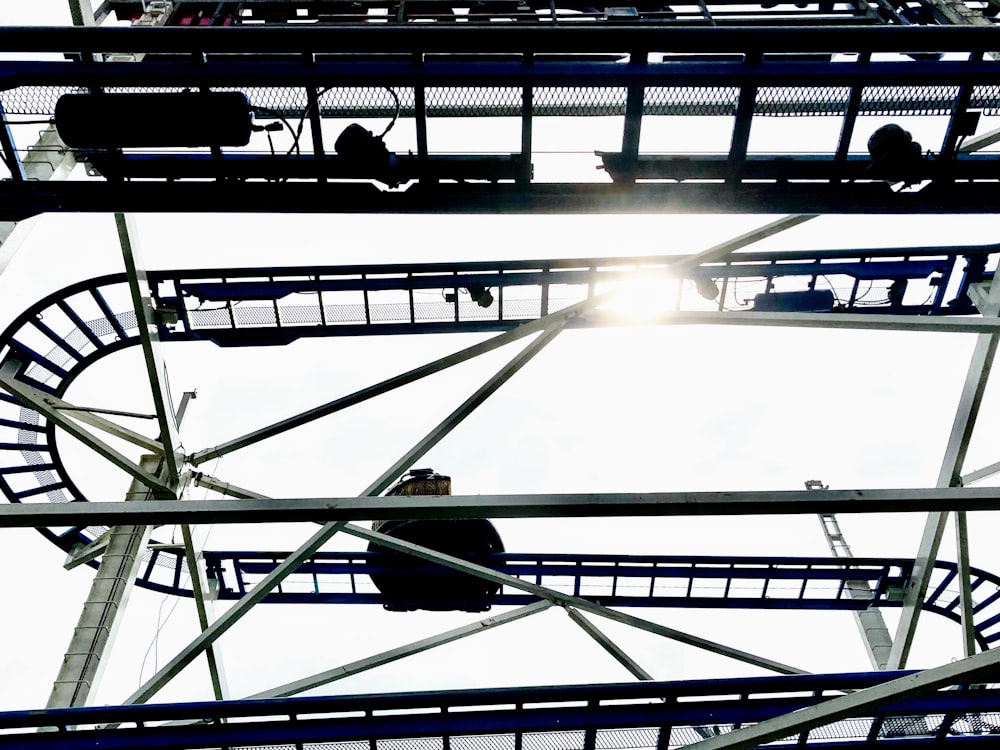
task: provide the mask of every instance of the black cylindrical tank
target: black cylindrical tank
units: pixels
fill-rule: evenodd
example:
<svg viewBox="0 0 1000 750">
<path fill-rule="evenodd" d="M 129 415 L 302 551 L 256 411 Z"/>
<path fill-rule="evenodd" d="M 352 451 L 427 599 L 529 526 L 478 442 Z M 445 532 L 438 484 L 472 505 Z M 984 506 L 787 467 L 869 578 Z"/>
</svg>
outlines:
<svg viewBox="0 0 1000 750">
<path fill-rule="evenodd" d="M 379 556 L 373 561 L 370 577 L 383 596 L 384 607 L 393 611 L 438 610 L 486 611 L 499 588 L 498 584 L 402 553 L 382 548 L 372 541 L 367 548 Z M 456 557 L 487 565 L 489 555 L 505 551 L 502 541 L 491 521 L 483 519 L 461 519 L 457 520 L 405 520 L 373 521 L 373 530 Z M 388 496 L 451 495 L 451 478 L 437 473 L 430 469 L 417 469 L 409 472 L 387 492 Z"/>
</svg>

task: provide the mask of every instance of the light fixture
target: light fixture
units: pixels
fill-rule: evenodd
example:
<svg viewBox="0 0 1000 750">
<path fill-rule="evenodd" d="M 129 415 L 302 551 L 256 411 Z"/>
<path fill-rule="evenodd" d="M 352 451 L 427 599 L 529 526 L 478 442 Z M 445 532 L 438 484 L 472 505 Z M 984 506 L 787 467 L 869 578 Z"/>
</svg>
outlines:
<svg viewBox="0 0 1000 750">
<path fill-rule="evenodd" d="M 877 129 L 868 140 L 867 145 L 871 160 L 871 170 L 877 176 L 885 179 L 904 180 L 914 176 L 915 169 L 922 161 L 922 149 L 920 144 L 914 141 L 910 133 L 896 124 L 887 124 Z"/>
<path fill-rule="evenodd" d="M 479 285 L 472 285 L 468 287 L 462 287 L 461 290 L 469 295 L 472 301 L 476 302 L 480 307 L 487 308 L 493 304 L 494 298 L 489 288 Z M 458 295 L 454 292 L 444 292 L 443 295 L 444 300 L 449 303 L 455 303 Z"/>
<path fill-rule="evenodd" d="M 709 300 L 717 299 L 720 292 L 719 287 L 713 279 L 708 277 L 699 277 L 695 279 L 695 286 L 697 291 L 704 299 Z"/>
<path fill-rule="evenodd" d="M 477 285 L 470 285 L 467 290 L 471 299 L 483 308 L 488 308 L 493 304 L 494 298 L 488 287 Z"/>
<path fill-rule="evenodd" d="M 245 146 L 249 143 L 252 126 L 252 114 L 247 96 L 240 92 L 185 92 L 172 93 L 125 93 L 67 94 L 60 97 L 55 106 L 55 124 L 60 137 L 69 147 L 96 149 Z"/>
</svg>

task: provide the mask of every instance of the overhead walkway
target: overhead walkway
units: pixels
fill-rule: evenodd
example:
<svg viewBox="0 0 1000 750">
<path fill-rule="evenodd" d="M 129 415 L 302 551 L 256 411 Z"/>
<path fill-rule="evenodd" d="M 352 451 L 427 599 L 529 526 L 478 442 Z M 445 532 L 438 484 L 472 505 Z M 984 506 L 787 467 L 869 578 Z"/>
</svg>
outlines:
<svg viewBox="0 0 1000 750">
<path fill-rule="evenodd" d="M 93 92 L 242 91 L 257 128 L 243 145 L 206 143 L 202 148 L 136 139 L 135 132 L 170 133 L 163 122 L 189 122 L 198 111 L 163 110 L 147 126 L 129 133 L 129 143 L 70 143 L 77 159 L 87 165 L 87 177 L 57 184 L 18 179 L 23 152 L 11 130 L 2 149 L 12 179 L 0 182 L 0 219 L 18 220 L 44 211 L 989 213 L 998 202 L 1000 163 L 995 153 L 974 153 L 962 144 L 977 133 L 981 117 L 1000 111 L 1000 63 L 987 57 L 996 47 L 991 28 L 906 24 L 909 3 L 866 5 L 863 23 L 848 26 L 753 25 L 755 18 L 800 10 L 759 8 L 746 19 L 747 26 L 622 22 L 247 23 L 221 28 L 0 29 L 0 44 L 6 50 L 66 59 L 0 61 L 0 103 L 10 123 L 20 116 L 54 118 L 60 96 Z M 877 126 L 866 117 L 941 118 L 943 137 L 923 149 L 902 174 L 873 170 L 864 144 Z M 796 138 L 796 151 L 769 151 L 758 147 L 751 134 L 782 117 L 819 117 L 837 120 L 838 138 Z M 652 136 L 661 117 L 716 117 L 728 122 L 728 136 L 715 145 L 696 144 L 687 128 L 674 128 L 669 142 Z M 382 154 L 335 142 L 352 123 L 379 132 L 399 118 L 412 119 L 412 136 L 391 135 Z M 559 128 L 574 135 L 573 152 L 542 142 L 544 117 L 568 117 Z M 467 120 L 462 143 L 447 142 L 435 128 L 444 117 Z M 616 118 L 621 138 L 595 138 L 588 117 Z M 495 118 L 507 118 L 502 146 Z"/>
<path fill-rule="evenodd" d="M 668 277 L 669 256 L 439 264 L 150 271 L 149 288 L 162 341 L 211 341 L 224 346 L 284 345 L 301 337 L 506 330 L 617 285 L 634 294 L 663 294 L 669 316 L 684 313 L 763 315 L 781 309 L 773 300 L 802 300 L 799 295 L 826 292 L 827 316 L 879 314 L 945 318 L 978 313 L 968 294 L 972 285 L 988 279 L 986 260 L 1000 248 L 992 246 L 738 253 L 721 262 L 699 266 L 680 279 Z M 489 565 L 509 575 L 615 606 L 798 609 L 855 609 L 866 606 L 896 606 L 914 565 L 912 559 L 724 558 L 506 554 L 491 558 Z M 37 302 L 14 321 L 0 339 L 1 363 L 17 363 L 17 381 L 58 399 L 82 371 L 107 355 L 140 342 L 124 274 L 83 281 Z M 11 503 L 86 501 L 60 460 L 55 427 L 43 415 L 6 394 L 0 395 L 0 487 Z M 265 600 L 271 602 L 386 603 L 369 579 L 382 563 L 376 554 L 318 553 Z M 237 599 L 283 560 L 282 552 L 205 552 L 206 573 L 218 582 L 220 599 Z M 191 595 L 182 583 L 183 548 L 155 544 L 146 554 L 138 584 L 171 594 Z M 972 591 L 993 591 L 976 604 L 974 626 L 984 650 L 1000 637 L 1000 577 L 975 569 Z M 938 562 L 925 609 L 959 621 L 954 564 Z M 101 536 L 105 527 L 42 529 L 46 536 L 67 551 Z M 532 597 L 502 588 L 489 605 L 523 604 Z M 846 586 L 852 581 L 865 581 L 873 592 L 870 603 L 851 598 Z M 610 324 L 611 317 L 580 317 L 578 326 Z M 414 565 L 413 574 L 435 577 L 435 569 Z M 396 608 L 421 605 L 421 601 L 395 603 Z"/>
<path fill-rule="evenodd" d="M 885 672 L 579 686 L 453 691 L 153 705 L 112 706 L 0 713 L 0 747 L 21 750 L 70 750 L 154 747 L 175 750 L 215 747 L 295 748 L 348 750 L 389 745 L 404 750 L 448 747 L 493 750 L 516 748 L 556 748 L 670 750 L 826 701 L 848 692 L 876 686 L 913 673 Z M 836 721 L 767 745 L 775 748 L 813 746 L 835 749 L 880 747 L 910 750 L 931 746 L 995 746 L 1000 729 L 1000 690 L 992 686 L 974 685 L 887 702 L 861 716 Z"/>
<path fill-rule="evenodd" d="M 574 327 L 653 322 L 692 322 L 749 321 L 781 323 L 782 311 L 805 310 L 836 317 L 888 313 L 904 318 L 954 319 L 978 313 L 968 294 L 972 285 L 989 278 L 985 262 L 999 247 L 991 246 L 739 253 L 721 262 L 699 266 L 680 279 L 668 277 L 669 256 L 438 264 L 149 271 L 149 287 L 162 342 L 211 341 L 224 346 L 284 345 L 301 338 L 358 335 L 447 333 L 507 330 L 621 284 L 621 297 L 655 297 L 663 315 L 646 320 L 611 310 L 575 318 Z M 80 282 L 43 299 L 18 316 L 0 338 L 0 364 L 17 367 L 16 380 L 42 394 L 60 398 L 79 373 L 102 358 L 140 342 L 126 278 L 123 273 Z M 0 488 L 11 502 L 66 502 L 86 499 L 62 465 L 54 426 L 43 414 L 0 392 Z M 71 528 L 44 532 L 65 550 L 92 541 L 104 528 Z"/>
</svg>

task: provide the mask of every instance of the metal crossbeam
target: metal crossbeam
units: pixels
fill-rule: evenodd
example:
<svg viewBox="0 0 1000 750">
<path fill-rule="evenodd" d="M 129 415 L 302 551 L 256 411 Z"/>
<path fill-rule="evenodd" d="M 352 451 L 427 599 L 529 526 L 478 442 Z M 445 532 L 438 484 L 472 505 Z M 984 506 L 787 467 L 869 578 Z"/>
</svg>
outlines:
<svg viewBox="0 0 1000 750">
<path fill-rule="evenodd" d="M 238 602 L 206 629 L 128 699 L 127 703 L 141 703 L 147 701 L 204 650 L 210 646 L 245 614 L 347 524 L 339 521 L 326 524 Z M 393 464 L 362 493 L 361 497 L 374 496 L 388 488 L 392 482 L 464 420 L 470 413 L 535 356 L 563 329 L 565 322 L 558 320 L 546 329 L 412 448 Z"/>
<path fill-rule="evenodd" d="M 159 439 L 163 446 L 162 450 L 165 463 L 164 482 L 171 490 L 179 491 L 180 481 L 180 471 L 184 457 L 179 453 L 180 440 L 163 360 L 159 345 L 159 338 L 151 300 L 145 266 L 141 260 L 134 217 L 128 214 L 116 213 L 115 220 L 124 261 L 134 310 L 138 324 L 137 330 L 143 354 L 160 431 Z"/>
<path fill-rule="evenodd" d="M 983 334 L 978 337 L 967 371 L 962 392 L 937 480 L 937 487 L 953 487 L 961 483 L 961 473 L 997 348 L 1000 343 L 1000 334 Z M 918 548 L 914 573 L 907 591 L 903 609 L 893 641 L 888 668 L 895 669 L 905 666 L 915 633 L 923 599 L 926 595 L 932 568 L 947 522 L 948 510 L 940 508 L 929 512 Z M 1000 309 L 1000 283 L 991 286 L 982 313 L 990 319 L 997 320 Z M 967 585 L 969 580 L 965 577 L 962 582 Z M 967 590 L 964 596 L 968 599 L 970 595 Z"/>
<path fill-rule="evenodd" d="M 375 543 L 381 547 L 401 552 L 537 596 L 561 605 L 585 611 L 701 649 L 782 674 L 805 674 L 804 670 L 773 660 L 614 610 L 578 596 L 565 594 L 556 590 L 511 576 L 477 564 L 346 522 L 342 528 L 343 532 Z"/>
<path fill-rule="evenodd" d="M 1000 510 L 1000 488 L 953 488 L 887 490 L 883 489 L 833 490 L 821 494 L 802 491 L 752 491 L 632 493 L 598 493 L 443 496 L 412 497 L 401 503 L 398 498 L 368 497 L 290 498 L 234 500 L 207 500 L 194 503 L 151 501 L 135 508 L 118 502 L 96 502 L 65 504 L 0 505 L 0 528 L 88 525 L 112 525 L 122 523 L 287 523 L 307 521 L 431 518 L 525 518 L 647 516 L 782 515 L 816 514 L 824 512 L 849 513 L 924 512 L 932 508 L 952 510 Z M 211 486 L 222 489 L 228 485 L 217 480 Z M 196 475 L 195 484 L 205 484 Z"/>
<path fill-rule="evenodd" d="M 890 702 L 924 694 L 959 683 L 968 683 L 981 678 L 989 680 L 1000 663 L 1000 648 L 978 655 L 896 679 L 781 716 L 761 722 L 754 726 L 736 730 L 727 735 L 708 739 L 692 746 L 700 750 L 746 750 L 851 716 L 864 716 L 868 712 Z"/>
<path fill-rule="evenodd" d="M 286 697 L 298 694 L 333 682 L 455 641 L 507 623 L 513 622 L 543 611 L 551 607 L 552 603 L 546 599 L 505 613 L 492 616 L 485 619 L 395 648 L 289 683 L 254 694 L 247 699 L 252 700 Z"/>
</svg>

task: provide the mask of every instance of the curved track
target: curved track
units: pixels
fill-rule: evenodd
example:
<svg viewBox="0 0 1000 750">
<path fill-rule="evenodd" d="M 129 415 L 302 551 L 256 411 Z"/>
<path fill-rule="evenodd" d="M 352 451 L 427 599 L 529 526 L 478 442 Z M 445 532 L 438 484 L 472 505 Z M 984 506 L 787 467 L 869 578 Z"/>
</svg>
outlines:
<svg viewBox="0 0 1000 750">
<path fill-rule="evenodd" d="M 210 340 L 221 346 L 282 345 L 301 337 L 506 330 L 591 295 L 600 284 L 619 281 L 639 269 L 655 275 L 673 259 L 646 257 L 451 264 L 149 271 L 150 295 L 160 320 L 159 335 L 163 341 Z M 873 590 L 872 605 L 893 606 L 913 567 L 911 559 L 701 558 L 520 554 L 496 556 L 494 566 L 507 573 L 540 583 L 557 566 L 575 595 L 594 596 L 610 606 L 650 606 L 856 609 L 864 605 L 844 595 L 848 580 L 866 580 Z M 740 254 L 738 260 L 695 268 L 687 279 L 696 285 L 708 281 L 722 288 L 715 300 L 679 295 L 676 305 L 683 310 L 723 310 L 740 303 L 734 290 L 755 283 L 762 294 L 786 278 L 823 279 L 835 292 L 842 311 L 946 316 L 976 312 L 965 294 L 969 284 L 980 279 L 987 255 L 997 246 L 976 247 Z M 107 355 L 140 343 L 125 276 L 120 274 L 83 281 L 51 295 L 24 311 L 0 337 L 2 363 L 20 362 L 16 380 L 59 398 L 84 369 Z M 0 487 L 14 503 L 87 501 L 61 462 L 55 425 L 8 394 L 0 393 L 0 431 Z M 378 561 L 364 554 L 318 554 L 297 573 L 313 583 L 295 588 L 298 593 L 275 591 L 266 601 L 382 603 L 367 577 Z M 219 580 L 222 598 L 236 598 L 283 559 L 282 552 L 206 552 L 207 572 Z M 139 585 L 177 595 L 191 595 L 181 584 L 182 550 L 157 548 L 147 552 Z M 975 625 L 983 649 L 1000 637 L 1000 576 L 974 569 L 973 590 L 993 592 L 977 603 Z M 954 564 L 940 562 L 924 608 L 958 621 Z M 923 285 L 934 293 L 915 304 L 897 294 L 875 306 L 864 301 L 864 286 Z M 106 530 L 102 527 L 42 529 L 42 533 L 64 550 L 89 543 Z M 476 303 L 467 290 L 476 286 L 492 290 L 495 299 L 486 307 Z M 521 604 L 521 593 L 501 591 L 493 604 Z M 576 325 L 599 325 L 602 321 L 583 318 Z"/>
</svg>

